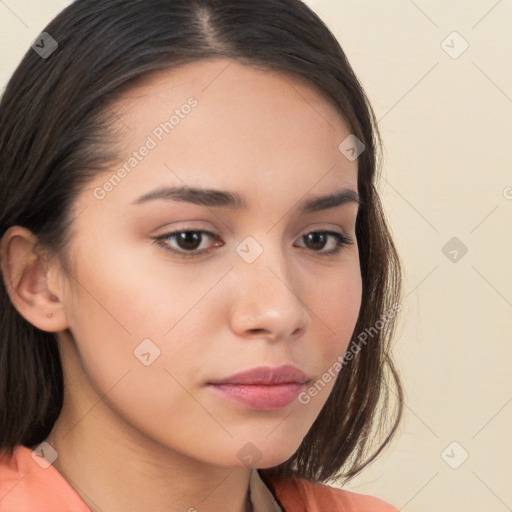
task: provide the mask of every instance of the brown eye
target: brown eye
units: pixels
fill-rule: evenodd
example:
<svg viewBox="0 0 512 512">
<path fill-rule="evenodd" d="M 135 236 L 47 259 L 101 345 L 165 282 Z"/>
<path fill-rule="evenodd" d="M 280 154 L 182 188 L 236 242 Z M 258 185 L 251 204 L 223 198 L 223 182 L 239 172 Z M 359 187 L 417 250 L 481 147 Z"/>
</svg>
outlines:
<svg viewBox="0 0 512 512">
<path fill-rule="evenodd" d="M 202 237 L 203 235 L 197 232 L 187 231 L 189 232 L 182 232 L 176 235 L 176 242 L 180 249 L 191 250 L 196 250 L 201 245 Z"/>
<path fill-rule="evenodd" d="M 206 238 L 214 239 L 218 240 L 218 236 L 208 231 L 202 230 L 182 230 L 169 233 L 167 233 L 156 238 L 155 241 L 165 249 L 186 257 L 193 256 L 204 253 L 210 250 L 209 248 L 200 248 Z"/>
<path fill-rule="evenodd" d="M 334 255 L 339 253 L 344 245 L 349 245 L 353 243 L 353 240 L 348 236 L 342 233 L 331 231 L 314 231 L 300 237 L 305 241 L 306 248 L 310 249 L 323 255 Z M 335 246 L 328 250 L 323 250 L 328 242 L 329 238 L 334 238 L 335 242 Z"/>
<path fill-rule="evenodd" d="M 322 250 L 325 246 L 330 236 L 325 233 L 321 232 L 313 232 L 303 236 L 307 247 L 316 250 Z"/>
</svg>

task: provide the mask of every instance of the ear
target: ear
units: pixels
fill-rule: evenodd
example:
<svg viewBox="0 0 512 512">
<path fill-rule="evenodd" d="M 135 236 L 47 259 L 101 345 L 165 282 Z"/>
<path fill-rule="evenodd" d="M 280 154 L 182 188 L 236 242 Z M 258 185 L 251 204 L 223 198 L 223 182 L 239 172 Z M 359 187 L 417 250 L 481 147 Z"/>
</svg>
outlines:
<svg viewBox="0 0 512 512">
<path fill-rule="evenodd" d="M 0 243 L 0 261 L 4 282 L 11 301 L 19 313 L 29 322 L 39 329 L 50 332 L 57 332 L 66 329 L 68 325 L 61 298 L 62 290 L 58 289 L 51 291 L 48 286 L 48 280 L 49 268 L 42 254 L 38 253 L 35 248 L 37 239 L 32 232 L 22 226 L 13 226 L 6 231 Z"/>
</svg>

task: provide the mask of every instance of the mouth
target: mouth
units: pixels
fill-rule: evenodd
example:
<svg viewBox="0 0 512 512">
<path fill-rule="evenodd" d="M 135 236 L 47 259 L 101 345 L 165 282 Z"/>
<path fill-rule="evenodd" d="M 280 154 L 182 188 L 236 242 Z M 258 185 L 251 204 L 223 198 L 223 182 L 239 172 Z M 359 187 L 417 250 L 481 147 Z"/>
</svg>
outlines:
<svg viewBox="0 0 512 512">
<path fill-rule="evenodd" d="M 250 409 L 272 411 L 282 409 L 294 401 L 310 380 L 304 372 L 291 365 L 285 365 L 276 368 L 264 367 L 259 367 L 246 371 L 240 372 L 225 378 L 208 383 L 208 385 L 216 395 L 229 400 Z"/>
</svg>

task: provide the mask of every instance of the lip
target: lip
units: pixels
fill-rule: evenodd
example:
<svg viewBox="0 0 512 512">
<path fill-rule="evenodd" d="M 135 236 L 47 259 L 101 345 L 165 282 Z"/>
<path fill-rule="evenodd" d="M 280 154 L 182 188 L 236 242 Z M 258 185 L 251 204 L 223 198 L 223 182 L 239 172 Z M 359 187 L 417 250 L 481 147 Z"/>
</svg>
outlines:
<svg viewBox="0 0 512 512">
<path fill-rule="evenodd" d="M 259 367 L 246 371 L 240 372 L 223 379 L 208 383 L 213 392 L 222 397 L 250 409 L 271 411 L 281 409 L 292 403 L 298 396 L 310 379 L 299 369 L 290 365 L 285 365 L 275 368 Z"/>
<path fill-rule="evenodd" d="M 305 386 L 304 384 L 294 383 L 284 383 L 286 384 L 268 385 L 253 385 L 225 384 L 209 385 L 213 392 L 222 397 L 250 409 L 266 411 L 273 411 L 281 409 L 292 403 L 298 396 Z"/>
<path fill-rule="evenodd" d="M 222 384 L 258 385 L 273 385 L 289 383 L 304 384 L 309 380 L 306 374 L 297 368 L 291 365 L 284 365 L 273 368 L 266 366 L 256 367 L 246 371 L 239 372 L 225 378 L 208 383 L 213 385 Z"/>
</svg>

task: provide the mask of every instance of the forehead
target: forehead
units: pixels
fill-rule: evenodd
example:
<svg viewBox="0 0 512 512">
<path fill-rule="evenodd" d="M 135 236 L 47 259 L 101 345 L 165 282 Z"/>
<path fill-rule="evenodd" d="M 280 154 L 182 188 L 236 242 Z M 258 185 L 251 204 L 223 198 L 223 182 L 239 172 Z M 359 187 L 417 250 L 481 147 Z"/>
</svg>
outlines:
<svg viewBox="0 0 512 512">
<path fill-rule="evenodd" d="M 340 123 L 347 127 L 345 121 L 335 107 L 330 98 L 311 81 L 298 73 L 282 70 L 275 70 L 242 64 L 234 60 L 222 57 L 217 57 L 195 61 L 169 69 L 153 73 L 139 81 L 135 87 L 124 93 L 117 106 L 131 110 L 130 115 L 135 115 L 138 108 L 144 108 L 150 99 L 156 102 L 177 101 L 182 94 L 194 95 L 204 101 L 224 103 L 226 109 L 231 104 L 249 101 L 253 104 L 263 101 L 267 107 L 264 112 L 278 105 L 290 107 L 309 106 L 310 114 L 314 113 L 322 118 L 325 123 L 333 128 Z"/>
<path fill-rule="evenodd" d="M 339 151 L 339 146 L 350 134 L 350 129 L 336 108 L 308 81 L 283 72 L 264 70 L 242 65 L 230 59 L 219 58 L 194 62 L 154 75 L 124 95 L 111 109 L 117 116 L 123 150 L 119 166 L 124 165 L 130 172 L 121 185 L 127 202 L 131 202 L 152 186 L 160 184 L 197 186 L 240 190 L 245 195 L 268 194 L 269 189 L 288 192 L 291 197 L 300 197 L 308 192 L 321 194 L 334 188 L 349 187 L 357 191 L 357 161 L 350 161 Z M 132 154 L 144 146 L 151 147 L 136 163 Z"/>
</svg>

